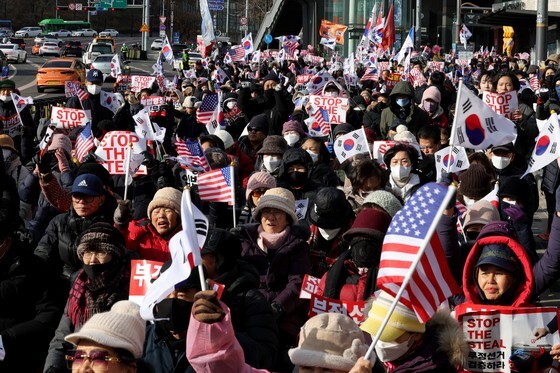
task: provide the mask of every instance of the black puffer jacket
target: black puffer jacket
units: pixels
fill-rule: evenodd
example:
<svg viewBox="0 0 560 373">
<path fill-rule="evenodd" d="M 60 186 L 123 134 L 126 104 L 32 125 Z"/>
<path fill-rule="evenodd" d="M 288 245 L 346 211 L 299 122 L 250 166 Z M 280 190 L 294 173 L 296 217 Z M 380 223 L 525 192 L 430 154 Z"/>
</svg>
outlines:
<svg viewBox="0 0 560 373">
<path fill-rule="evenodd" d="M 55 276 L 45 262 L 32 254 L 30 249 L 14 237 L 11 248 L 0 261 L 0 326 L 0 332 L 6 353 L 5 361 L 0 361 L 0 372 L 37 372 L 44 363 L 48 346 L 60 319 L 62 310 L 56 297 L 55 290 Z"/>
<path fill-rule="evenodd" d="M 555 192 L 558 185 L 560 173 L 560 169 L 557 162 L 552 162 L 543 169 L 542 177 L 541 190 L 549 194 L 554 195 Z"/>
<path fill-rule="evenodd" d="M 40 241 L 35 250 L 35 254 L 47 261 L 59 276 L 66 280 L 66 286 L 70 287 L 70 278 L 72 274 L 82 268 L 82 263 L 77 256 L 76 247 L 76 241 L 80 234 L 92 224 L 96 222 L 107 222 L 113 225 L 113 215 L 117 205 L 116 200 L 111 196 L 107 195 L 104 203 L 100 208 L 98 213 L 88 218 L 80 218 L 72 208 L 69 212 L 56 216 L 49 224 L 43 237 Z"/>
<path fill-rule="evenodd" d="M 258 114 L 265 113 L 269 121 L 269 126 L 268 135 L 281 135 L 283 125 L 288 119 L 289 115 L 293 112 L 294 105 L 287 96 L 284 91 L 269 90 L 265 91 L 263 95 L 252 100 L 249 88 L 245 88 L 240 91 L 238 98 L 238 106 L 249 119 Z"/>
<path fill-rule="evenodd" d="M 272 310 L 269 303 L 258 289 L 259 285 L 259 275 L 256 268 L 244 261 L 238 260 L 234 268 L 216 278 L 216 282 L 225 285 L 225 289 L 220 299 L 230 308 L 232 321 L 236 336 L 245 353 L 245 362 L 256 368 L 265 368 L 272 369 L 275 360 L 278 347 L 278 332 Z"/>
<path fill-rule="evenodd" d="M 92 130 L 93 134 L 98 133 L 98 123 L 103 120 L 112 120 L 114 115 L 112 111 L 107 108 L 102 106 L 100 100 L 100 94 L 94 95 L 89 94 L 89 97 L 81 103 L 77 96 L 70 97 L 66 104 L 66 108 L 82 109 L 91 111 L 92 121 Z"/>
</svg>

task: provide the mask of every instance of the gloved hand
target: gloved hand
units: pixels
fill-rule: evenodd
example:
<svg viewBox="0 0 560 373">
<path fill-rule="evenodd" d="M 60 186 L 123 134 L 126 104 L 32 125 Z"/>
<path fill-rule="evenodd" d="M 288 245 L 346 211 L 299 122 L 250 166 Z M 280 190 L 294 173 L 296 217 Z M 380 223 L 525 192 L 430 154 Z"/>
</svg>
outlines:
<svg viewBox="0 0 560 373">
<path fill-rule="evenodd" d="M 147 151 L 145 151 L 141 152 L 141 154 L 144 158 L 142 162 L 142 166 L 143 165 L 149 166 L 147 167 L 150 168 L 153 166 L 153 162 L 155 162 L 155 159 L 151 152 Z"/>
<path fill-rule="evenodd" d="M 93 151 L 91 151 L 85 156 L 84 157 L 82 161 L 82 164 L 88 163 L 92 163 L 97 162 L 97 157 Z"/>
<path fill-rule="evenodd" d="M 133 211 L 132 204 L 130 200 L 120 200 L 114 214 L 114 223 L 121 228 L 125 228 L 132 219 Z"/>
<path fill-rule="evenodd" d="M 37 164 L 39 172 L 42 174 L 46 174 L 51 172 L 51 164 L 54 156 L 53 152 L 48 151 L 43 154 L 43 156 L 39 159 L 39 163 Z"/>
<path fill-rule="evenodd" d="M 282 305 L 281 305 L 277 303 L 273 302 L 271 305 L 273 312 L 274 315 L 276 319 L 284 315 L 285 311 Z"/>
<path fill-rule="evenodd" d="M 217 292 L 214 290 L 207 290 L 196 293 L 194 297 L 195 301 L 192 308 L 192 313 L 195 319 L 200 322 L 210 324 L 221 321 L 225 316 L 226 312 L 222 308 L 218 301 L 217 296 Z"/>
<path fill-rule="evenodd" d="M 452 179 L 452 173 L 444 171 L 441 174 L 440 179 L 436 181 L 439 183 L 447 186 L 451 185 Z"/>
<path fill-rule="evenodd" d="M 524 212 L 519 205 L 509 205 L 511 206 L 507 207 L 503 210 L 505 214 L 509 217 L 510 220 L 514 223 L 522 222 L 526 217 L 525 213 Z"/>
<path fill-rule="evenodd" d="M 67 158 L 66 153 L 61 148 L 57 148 L 55 152 L 55 157 L 57 158 L 59 171 L 62 173 L 65 172 L 70 172 L 69 162 Z"/>
</svg>

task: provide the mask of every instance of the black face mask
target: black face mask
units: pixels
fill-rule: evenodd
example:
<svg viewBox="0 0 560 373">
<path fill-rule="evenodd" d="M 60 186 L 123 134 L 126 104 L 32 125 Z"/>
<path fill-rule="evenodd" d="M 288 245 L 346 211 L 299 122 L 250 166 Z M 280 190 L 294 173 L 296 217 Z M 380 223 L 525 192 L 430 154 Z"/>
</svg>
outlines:
<svg viewBox="0 0 560 373">
<path fill-rule="evenodd" d="M 108 270 L 112 267 L 114 263 L 111 260 L 111 262 L 100 264 L 93 265 L 89 265 L 83 264 L 82 266 L 87 276 L 92 280 L 93 280 L 100 276 L 100 275 Z"/>
<path fill-rule="evenodd" d="M 475 241 L 477 238 L 480 232 L 472 231 L 471 232 L 467 231 L 465 234 L 468 241 Z"/>
<path fill-rule="evenodd" d="M 360 268 L 371 268 L 377 265 L 379 261 L 380 255 L 380 250 L 378 250 L 377 246 L 373 240 L 361 237 L 356 237 L 350 242 L 350 246 L 352 258 L 352 260 L 356 266 Z"/>
<path fill-rule="evenodd" d="M 173 332 L 178 333 L 184 332 L 187 330 L 190 318 L 191 311 L 193 303 L 182 299 L 174 298 L 167 298 L 155 305 L 154 315 L 156 319 L 168 319 L 156 321 L 160 325 L 170 334 Z"/>
<path fill-rule="evenodd" d="M 307 173 L 305 172 L 290 172 L 288 173 L 290 185 L 295 186 L 302 186 L 306 183 L 307 179 Z"/>
<path fill-rule="evenodd" d="M 547 85 L 547 86 L 552 87 L 554 82 L 553 83 L 554 76 L 552 75 L 550 75 L 545 77 L 545 81 Z"/>
</svg>

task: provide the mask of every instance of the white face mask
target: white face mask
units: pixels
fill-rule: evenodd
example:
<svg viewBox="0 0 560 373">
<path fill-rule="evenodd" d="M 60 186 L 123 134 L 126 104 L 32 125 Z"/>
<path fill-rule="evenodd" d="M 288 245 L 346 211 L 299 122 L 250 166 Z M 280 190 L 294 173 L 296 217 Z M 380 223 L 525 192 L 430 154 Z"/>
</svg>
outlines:
<svg viewBox="0 0 560 373">
<path fill-rule="evenodd" d="M 226 107 L 231 110 L 232 109 L 236 106 L 237 103 L 233 101 L 229 101 L 226 103 Z"/>
<path fill-rule="evenodd" d="M 265 155 L 264 157 L 263 155 L 263 164 L 265 168 L 268 172 L 272 172 L 274 171 L 280 166 L 281 162 L 281 158 L 280 158 L 276 156 Z"/>
<path fill-rule="evenodd" d="M 511 162 L 511 159 L 508 157 L 504 157 L 493 155 L 491 160 L 493 165 L 496 169 L 501 170 L 505 169 Z"/>
<path fill-rule="evenodd" d="M 315 153 L 310 150 L 306 150 L 307 152 L 311 157 L 313 161 L 313 163 L 316 163 L 318 160 L 319 155 Z"/>
<path fill-rule="evenodd" d="M 403 343 L 388 342 L 378 341 L 375 347 L 375 350 L 378 358 L 383 362 L 391 362 L 396 360 L 403 356 L 409 349 L 409 340 Z"/>
<path fill-rule="evenodd" d="M 399 181 L 405 179 L 409 176 L 411 171 L 411 167 L 410 167 L 399 165 L 395 166 L 391 166 L 391 175 L 395 180 Z"/>
<path fill-rule="evenodd" d="M 473 204 L 477 201 L 466 196 L 463 196 L 463 197 L 466 207 L 469 207 L 473 205 Z"/>
<path fill-rule="evenodd" d="M 502 200 L 503 202 L 508 204 L 511 205 L 516 205 L 517 203 L 516 201 L 512 200 Z"/>
<path fill-rule="evenodd" d="M 336 97 L 338 96 L 338 92 L 336 91 L 325 91 L 323 95 L 327 97 Z"/>
<path fill-rule="evenodd" d="M 288 134 L 284 136 L 284 138 L 289 146 L 293 146 L 300 138 L 299 134 Z"/>
<path fill-rule="evenodd" d="M 318 227 L 318 230 L 320 234 L 325 240 L 329 241 L 335 238 L 341 229 L 342 228 L 329 229 L 325 229 Z"/>
<path fill-rule="evenodd" d="M 5 96 L 7 95 L 0 95 L 0 100 L 2 100 L 4 102 L 8 102 L 12 100 L 12 99 L 11 95 Z"/>
<path fill-rule="evenodd" d="M 94 84 L 90 84 L 86 86 L 87 91 L 91 94 L 94 95 L 96 95 L 100 93 L 102 89 L 102 87 L 98 85 Z"/>
</svg>

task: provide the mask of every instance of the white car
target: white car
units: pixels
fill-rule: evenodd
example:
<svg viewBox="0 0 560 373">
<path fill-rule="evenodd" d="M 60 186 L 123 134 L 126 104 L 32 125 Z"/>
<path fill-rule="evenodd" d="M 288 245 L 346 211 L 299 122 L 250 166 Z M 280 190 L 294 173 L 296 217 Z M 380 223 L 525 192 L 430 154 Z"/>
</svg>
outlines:
<svg viewBox="0 0 560 373">
<path fill-rule="evenodd" d="M 39 54 L 40 56 L 47 55 L 55 55 L 59 57 L 62 55 L 62 48 L 55 42 L 44 42 L 42 46 L 39 49 Z"/>
<path fill-rule="evenodd" d="M 50 34 L 45 34 L 47 35 L 37 36 L 34 40 L 34 42 L 37 43 L 50 42 L 54 42 L 61 46 L 64 44 L 62 40 L 57 37 Z"/>
<path fill-rule="evenodd" d="M 66 37 L 70 37 L 72 36 L 72 32 L 69 30 L 63 29 L 59 29 L 61 30 L 54 31 L 47 34 L 47 35 L 51 35 L 55 37 L 55 38 Z"/>
<path fill-rule="evenodd" d="M 35 37 L 42 34 L 42 29 L 39 27 L 25 27 L 21 29 L 17 31 L 16 30 L 15 37 L 21 37 L 26 38 L 31 37 Z"/>
<path fill-rule="evenodd" d="M 104 79 L 115 79 L 110 77 L 112 60 L 114 56 L 113 54 L 101 54 L 96 56 L 94 60 L 91 63 L 89 67 L 91 69 L 95 68 L 99 70 L 103 73 Z M 118 60 L 121 62 L 120 69 L 124 72 L 126 66 L 123 63 L 121 59 Z"/>
<path fill-rule="evenodd" d="M 95 30 L 91 29 L 79 29 L 81 30 L 74 31 L 72 32 L 72 36 L 75 37 L 93 37 L 97 36 L 97 32 Z"/>
<path fill-rule="evenodd" d="M 5 55 L 8 61 L 12 61 L 16 63 L 22 63 L 26 62 L 27 56 L 27 52 L 19 47 L 19 45 L 15 44 L 0 44 L 0 49 Z"/>
<path fill-rule="evenodd" d="M 161 39 L 155 39 L 151 44 L 151 50 L 161 50 L 163 45 L 163 40 Z"/>
<path fill-rule="evenodd" d="M 100 36 L 108 37 L 107 36 L 113 37 L 117 37 L 119 34 L 119 32 L 117 30 L 113 29 L 107 29 L 99 33 L 99 37 Z"/>
</svg>

